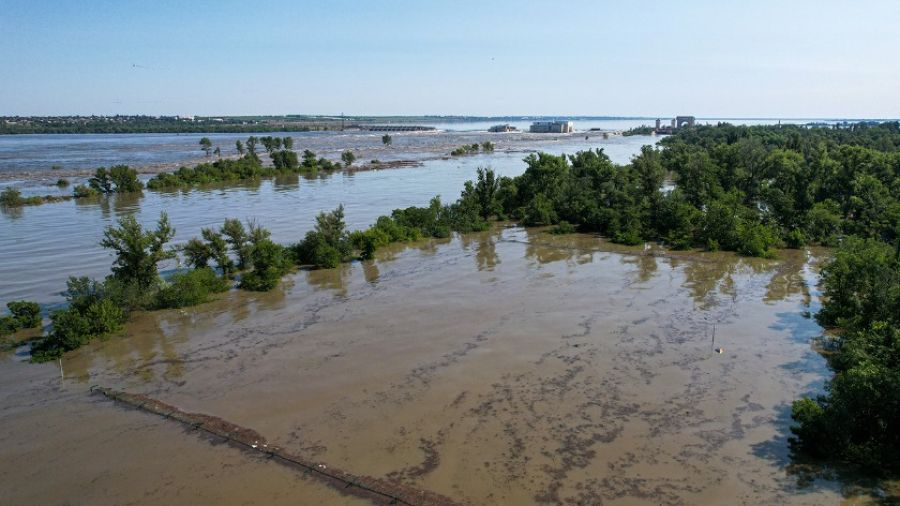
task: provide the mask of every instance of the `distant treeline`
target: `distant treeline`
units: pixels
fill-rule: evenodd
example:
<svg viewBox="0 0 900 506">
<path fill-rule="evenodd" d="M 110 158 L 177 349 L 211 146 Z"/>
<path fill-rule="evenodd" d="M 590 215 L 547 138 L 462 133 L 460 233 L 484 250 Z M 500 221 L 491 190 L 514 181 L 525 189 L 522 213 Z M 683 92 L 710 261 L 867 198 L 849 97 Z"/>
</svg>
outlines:
<svg viewBox="0 0 900 506">
<path fill-rule="evenodd" d="M 70 117 L 48 118 L 40 117 L 20 118 L 0 117 L 0 135 L 9 134 L 113 134 L 136 133 L 248 133 L 271 132 L 297 132 L 340 129 L 342 121 L 333 119 L 311 120 L 288 118 L 266 118 L 260 119 L 238 118 L 199 118 L 189 119 L 174 117 L 130 116 L 112 116 L 110 117 Z"/>
</svg>

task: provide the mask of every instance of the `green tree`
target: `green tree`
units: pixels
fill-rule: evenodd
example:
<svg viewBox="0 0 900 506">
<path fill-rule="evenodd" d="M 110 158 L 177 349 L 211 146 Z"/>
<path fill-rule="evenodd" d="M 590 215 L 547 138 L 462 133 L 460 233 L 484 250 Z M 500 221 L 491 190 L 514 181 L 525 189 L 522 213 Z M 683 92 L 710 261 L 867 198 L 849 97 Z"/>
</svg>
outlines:
<svg viewBox="0 0 900 506">
<path fill-rule="evenodd" d="M 113 250 L 116 256 L 112 270 L 115 277 L 125 282 L 132 282 L 142 287 L 148 287 L 156 283 L 158 279 L 157 264 L 162 261 L 174 257 L 175 252 L 165 249 L 166 243 L 170 241 L 174 235 L 175 231 L 170 225 L 167 214 L 162 212 L 158 221 L 156 229 L 144 231 L 133 215 L 129 215 L 120 219 L 117 227 L 107 227 L 100 245 L 105 248 Z"/>
<path fill-rule="evenodd" d="M 239 156 L 243 157 L 245 153 L 245 149 L 244 144 L 240 141 L 242 140 L 236 140 L 235 142 L 235 146 Z"/>
<path fill-rule="evenodd" d="M 251 248 L 250 239 L 244 226 L 238 219 L 226 219 L 224 223 L 221 231 L 237 260 L 237 269 L 242 270 L 248 267 L 250 253 Z"/>
<path fill-rule="evenodd" d="M 293 150 L 294 142 L 292 141 L 294 141 L 292 137 L 288 136 L 289 137 L 284 137 L 282 141 L 283 142 L 283 146 L 285 150 Z"/>
<path fill-rule="evenodd" d="M 185 256 L 188 265 L 195 269 L 203 268 L 208 266 L 208 263 L 212 256 L 208 244 L 197 238 L 192 238 L 181 248 Z"/>
<path fill-rule="evenodd" d="M 214 260 L 222 273 L 223 278 L 228 278 L 234 269 L 234 265 L 228 254 L 228 245 L 225 239 L 221 233 L 211 228 L 203 228 L 201 231 L 203 239 L 205 240 L 210 254 L 210 258 Z"/>
<path fill-rule="evenodd" d="M 96 170 L 94 176 L 89 179 L 89 186 L 97 192 L 104 194 L 109 194 L 113 193 L 113 182 L 108 171 L 105 167 L 101 167 Z"/>
<path fill-rule="evenodd" d="M 23 205 L 24 201 L 20 191 L 18 189 L 11 187 L 6 187 L 0 194 L 0 205 L 7 207 L 17 207 Z"/>
<path fill-rule="evenodd" d="M 353 152 L 349 150 L 346 150 L 341 154 L 341 158 L 345 165 L 345 166 L 349 167 L 353 164 L 356 159 L 356 157 Z"/>
<path fill-rule="evenodd" d="M 284 248 L 268 239 L 262 239 L 254 245 L 251 255 L 252 257 L 253 270 L 243 275 L 240 286 L 245 289 L 257 291 L 267 291 L 275 287 L 288 269 L 290 264 Z"/>
<path fill-rule="evenodd" d="M 207 137 L 202 137 L 199 142 L 201 149 L 205 152 L 207 157 L 209 157 L 212 149 L 212 144 L 211 140 Z"/>
<path fill-rule="evenodd" d="M 391 135 L 385 133 L 382 137 L 382 141 L 383 145 L 388 146 L 392 145 L 392 139 Z"/>
<path fill-rule="evenodd" d="M 115 187 L 115 191 L 119 193 L 140 192 L 143 188 L 143 184 L 138 178 L 137 171 L 125 165 L 117 165 L 110 168 L 109 173 L 109 178 Z"/>
</svg>

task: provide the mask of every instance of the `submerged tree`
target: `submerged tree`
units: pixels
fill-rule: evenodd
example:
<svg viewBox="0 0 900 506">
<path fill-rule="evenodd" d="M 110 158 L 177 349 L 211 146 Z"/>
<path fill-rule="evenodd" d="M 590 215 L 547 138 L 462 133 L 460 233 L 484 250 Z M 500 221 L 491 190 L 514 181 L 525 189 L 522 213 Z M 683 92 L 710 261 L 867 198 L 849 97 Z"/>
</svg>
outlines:
<svg viewBox="0 0 900 506">
<path fill-rule="evenodd" d="M 346 150 L 341 154 L 341 158 L 345 165 L 345 166 L 349 167 L 353 164 L 356 159 L 356 157 L 353 152 L 349 150 Z"/>
<path fill-rule="evenodd" d="M 212 144 L 211 140 L 207 137 L 200 138 L 199 144 L 201 148 L 206 154 L 207 158 L 210 154 L 212 149 Z"/>
<path fill-rule="evenodd" d="M 156 230 L 144 230 L 133 215 L 129 215 L 120 219 L 118 223 L 118 228 L 107 226 L 100 246 L 113 250 L 116 256 L 112 269 L 114 277 L 128 283 L 134 283 L 142 287 L 149 287 L 158 281 L 157 263 L 175 256 L 175 251 L 165 250 L 165 246 L 174 236 L 175 231 L 171 226 L 166 212 L 162 212 L 158 221 Z"/>
</svg>

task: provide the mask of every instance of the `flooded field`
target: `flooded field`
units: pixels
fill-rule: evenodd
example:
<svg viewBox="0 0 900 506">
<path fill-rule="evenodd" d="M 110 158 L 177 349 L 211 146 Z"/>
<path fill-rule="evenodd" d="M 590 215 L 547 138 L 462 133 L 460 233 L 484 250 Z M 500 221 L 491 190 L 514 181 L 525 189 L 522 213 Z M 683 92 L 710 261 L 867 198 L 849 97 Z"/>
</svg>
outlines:
<svg viewBox="0 0 900 506">
<path fill-rule="evenodd" d="M 157 192 L 146 190 L 143 195 L 129 194 L 20 208 L 0 208 L 0 302 L 21 299 L 35 300 L 43 304 L 56 304 L 62 301 L 58 293 L 65 288 L 65 280 L 71 275 L 102 278 L 108 274 L 112 259 L 99 245 L 105 227 L 131 213 L 143 224 L 151 226 L 165 210 L 177 232 L 174 245 L 199 235 L 202 227 L 220 226 L 225 218 L 254 219 L 272 231 L 274 241 L 285 243 L 296 242 L 311 228 L 317 213 L 333 209 L 340 204 L 345 205 L 347 222 L 351 229 L 368 227 L 381 215 L 390 213 L 392 209 L 427 205 L 432 196 L 441 195 L 446 202 L 457 199 L 466 180 L 474 179 L 478 166 L 491 167 L 500 175 L 515 176 L 525 171 L 524 152 L 498 152 L 448 159 L 428 160 L 418 167 L 356 172 L 342 172 L 310 178 L 297 176 L 264 181 L 251 186 L 215 186 L 187 191 Z M 594 136 L 588 140 L 571 138 L 539 145 L 550 153 L 574 153 L 579 150 L 601 148 L 617 163 L 628 163 L 643 145 L 657 140 L 650 137 L 617 137 L 606 139 Z M 24 193 L 54 193 L 62 191 L 33 181 Z"/>
<path fill-rule="evenodd" d="M 89 503 L 186 504 L 198 503 L 341 504 L 355 501 L 274 463 L 200 437 L 177 424 L 119 406 L 87 393 L 92 384 L 149 395 L 188 411 L 208 413 L 252 429 L 289 450 L 354 473 L 383 477 L 421 487 L 469 504 L 833 504 L 852 493 L 840 481 L 801 480 L 793 474 L 787 444 L 790 402 L 801 394 L 819 391 L 828 372 L 809 342 L 822 331 L 809 316 L 818 309 L 817 272 L 821 252 L 782 251 L 778 260 L 747 259 L 724 253 L 674 253 L 618 247 L 588 235 L 554 236 L 539 230 L 500 228 L 484 233 L 385 249 L 375 261 L 295 274 L 272 293 L 231 292 L 212 303 L 183 310 L 142 313 L 118 335 L 67 354 L 60 364 L 29 365 L 10 355 L 0 365 L 0 483 L 7 501 L 25 504 Z"/>
</svg>

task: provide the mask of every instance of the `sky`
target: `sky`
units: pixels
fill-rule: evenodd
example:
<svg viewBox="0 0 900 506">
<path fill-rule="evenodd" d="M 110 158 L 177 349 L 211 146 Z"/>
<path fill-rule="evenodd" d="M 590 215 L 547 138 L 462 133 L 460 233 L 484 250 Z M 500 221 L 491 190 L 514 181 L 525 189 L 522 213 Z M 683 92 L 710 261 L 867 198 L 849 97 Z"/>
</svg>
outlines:
<svg viewBox="0 0 900 506">
<path fill-rule="evenodd" d="M 181 115 L 329 114 L 366 115 L 540 115 L 667 116 L 689 114 L 709 118 L 900 118 L 900 0 L 885 0 L 623 1 L 342 1 L 264 1 L 0 0 L 0 115 L 148 114 Z"/>
</svg>

